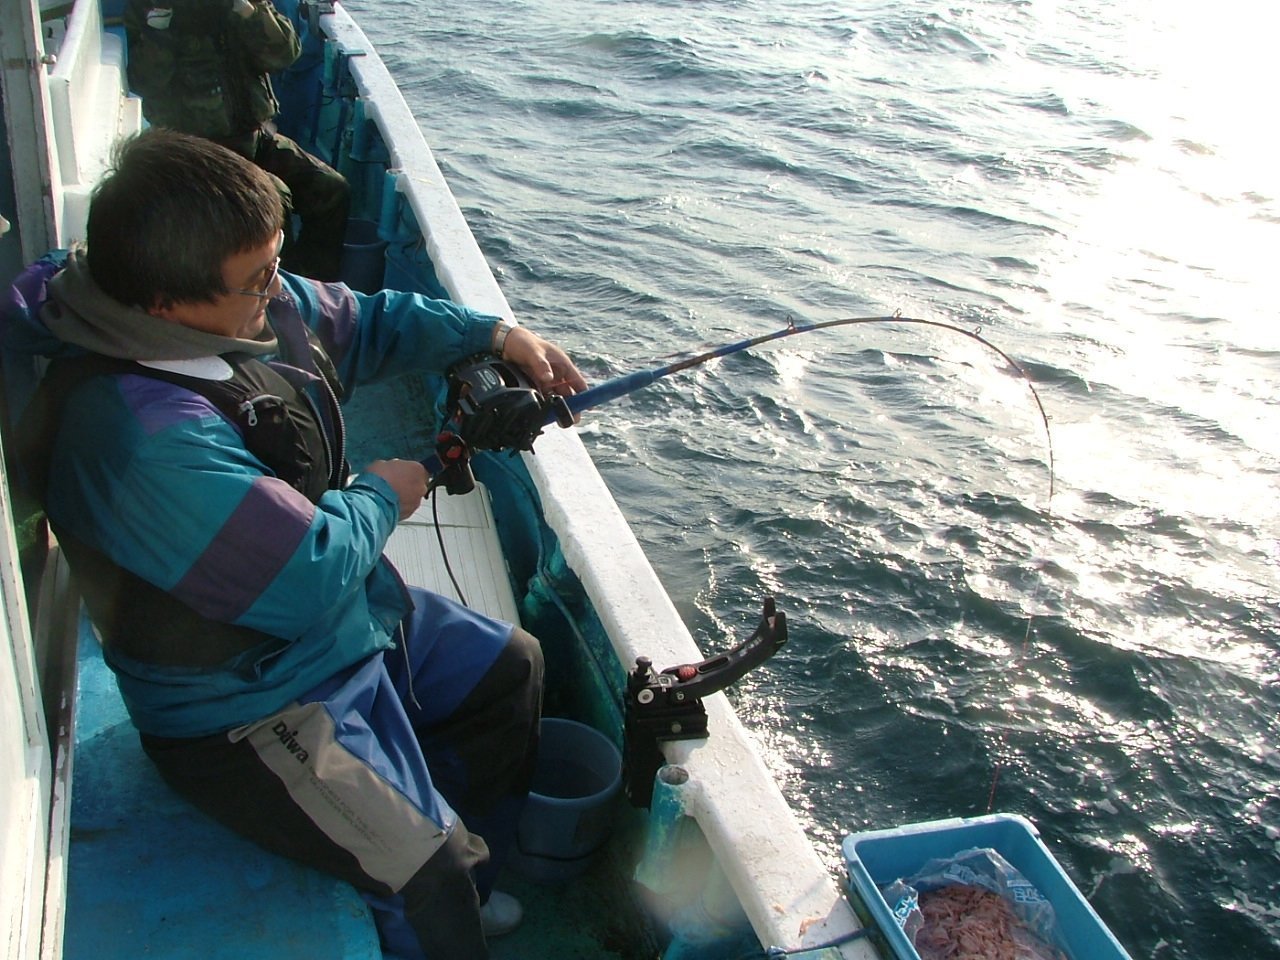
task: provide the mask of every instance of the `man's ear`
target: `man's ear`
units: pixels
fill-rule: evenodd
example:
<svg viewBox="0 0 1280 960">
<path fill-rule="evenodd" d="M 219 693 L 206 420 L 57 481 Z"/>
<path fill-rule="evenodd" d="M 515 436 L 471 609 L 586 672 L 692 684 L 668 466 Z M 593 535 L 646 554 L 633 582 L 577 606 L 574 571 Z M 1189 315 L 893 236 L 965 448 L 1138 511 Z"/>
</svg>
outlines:
<svg viewBox="0 0 1280 960">
<path fill-rule="evenodd" d="M 152 305 L 146 312 L 151 315 L 164 320 L 172 322 L 178 322 L 174 314 L 175 304 L 171 298 L 163 297 L 158 297 Z"/>
</svg>

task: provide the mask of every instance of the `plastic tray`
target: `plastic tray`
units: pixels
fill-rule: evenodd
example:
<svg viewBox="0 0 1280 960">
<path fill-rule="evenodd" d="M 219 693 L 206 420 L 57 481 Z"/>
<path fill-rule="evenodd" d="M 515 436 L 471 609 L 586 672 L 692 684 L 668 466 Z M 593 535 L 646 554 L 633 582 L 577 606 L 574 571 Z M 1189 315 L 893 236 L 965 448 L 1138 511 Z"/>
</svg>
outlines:
<svg viewBox="0 0 1280 960">
<path fill-rule="evenodd" d="M 1131 960 L 1126 952 L 1047 849 L 1031 822 L 1018 815 L 998 814 L 974 818 L 941 820 L 855 834 L 844 839 L 843 848 L 851 884 L 898 960 L 920 960 L 919 955 L 892 916 L 890 908 L 880 893 L 880 887 L 915 874 L 929 859 L 947 858 L 970 848 L 993 848 L 1024 876 L 1054 908 L 1063 943 L 1072 960 Z"/>
</svg>

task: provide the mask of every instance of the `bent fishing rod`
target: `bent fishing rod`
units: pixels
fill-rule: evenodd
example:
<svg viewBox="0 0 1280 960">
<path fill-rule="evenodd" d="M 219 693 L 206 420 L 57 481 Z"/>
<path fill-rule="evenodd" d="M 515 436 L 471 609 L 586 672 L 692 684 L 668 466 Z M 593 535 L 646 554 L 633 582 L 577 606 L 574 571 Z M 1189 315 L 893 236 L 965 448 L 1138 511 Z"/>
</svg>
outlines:
<svg viewBox="0 0 1280 960">
<path fill-rule="evenodd" d="M 774 340 L 845 326 L 878 324 L 927 326 L 966 336 L 1001 358 L 1027 385 L 1046 434 L 1050 500 L 1054 489 L 1054 454 L 1048 416 L 1028 372 L 1011 356 L 977 332 L 944 321 L 894 316 L 850 317 L 799 325 L 793 319 L 782 329 L 730 343 L 662 365 L 623 374 L 572 396 L 545 395 L 517 368 L 492 355 L 482 355 L 463 362 L 450 371 L 447 408 L 456 427 L 441 434 L 436 457 L 425 462 L 434 477 L 442 470 L 457 469 L 432 484 L 445 486 L 452 493 L 466 492 L 471 488 L 463 472 L 471 450 L 532 450 L 534 440 L 552 423 L 568 428 L 581 413 L 625 396 L 672 375 Z"/>
<path fill-rule="evenodd" d="M 881 324 L 931 326 L 968 337 L 1001 358 L 1026 384 L 1045 430 L 1050 502 L 1054 493 L 1054 454 L 1048 414 L 1028 373 L 1017 361 L 977 332 L 947 322 L 895 315 L 851 317 L 801 325 L 792 320 L 782 329 L 733 342 L 662 365 L 623 374 L 572 396 L 547 395 L 538 390 L 521 370 L 491 354 L 470 358 L 449 371 L 447 405 L 451 425 L 438 437 L 436 455 L 424 462 L 431 476 L 428 497 L 442 486 L 451 494 L 466 494 L 476 486 L 470 465 L 471 450 L 531 451 L 534 442 L 551 423 L 570 428 L 581 413 L 625 396 L 672 375 L 774 340 L 845 326 Z M 701 696 L 721 689 L 770 657 L 786 640 L 786 620 L 767 597 L 762 622 L 753 635 L 730 651 L 695 664 L 682 664 L 656 672 L 647 658 L 638 657 L 624 696 L 627 794 L 634 806 L 649 806 L 654 775 L 662 759 L 658 742 L 708 736 Z M 463 604 L 466 600 L 450 566 L 437 516 L 436 528 L 446 569 Z M 987 810 L 991 810 L 1000 770 L 997 765 L 991 784 Z M 1032 619 L 1028 619 L 1022 654 L 1029 648 Z M 768 956 L 809 951 L 780 951 L 774 948 Z M 845 941 L 837 940 L 819 947 L 829 947 Z M 437 499 L 431 496 L 434 515 Z"/>
</svg>

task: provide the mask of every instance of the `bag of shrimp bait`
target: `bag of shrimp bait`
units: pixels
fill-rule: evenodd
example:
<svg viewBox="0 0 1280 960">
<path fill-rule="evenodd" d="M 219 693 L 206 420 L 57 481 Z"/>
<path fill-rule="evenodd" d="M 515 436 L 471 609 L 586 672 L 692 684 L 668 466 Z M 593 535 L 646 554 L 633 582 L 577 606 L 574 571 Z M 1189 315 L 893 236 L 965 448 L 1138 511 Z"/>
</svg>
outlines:
<svg viewBox="0 0 1280 960">
<path fill-rule="evenodd" d="M 1061 948 L 1054 908 L 1021 873 L 993 848 L 971 848 L 950 857 L 930 860 L 911 877 L 898 879 L 881 890 L 899 925 L 923 960 L 957 956 L 1009 957 L 1015 960 L 1070 960 Z"/>
</svg>

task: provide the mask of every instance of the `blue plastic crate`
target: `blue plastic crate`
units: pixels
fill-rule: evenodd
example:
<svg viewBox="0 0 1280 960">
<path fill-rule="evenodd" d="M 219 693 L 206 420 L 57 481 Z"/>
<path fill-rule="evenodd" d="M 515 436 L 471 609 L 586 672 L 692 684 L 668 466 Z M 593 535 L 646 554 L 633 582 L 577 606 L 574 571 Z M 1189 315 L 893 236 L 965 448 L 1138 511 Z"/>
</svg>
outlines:
<svg viewBox="0 0 1280 960">
<path fill-rule="evenodd" d="M 898 960 L 920 960 L 919 955 L 894 919 L 879 888 L 917 873 L 929 859 L 948 858 L 971 848 L 993 848 L 1014 867 L 1053 905 L 1062 941 L 1072 960 L 1130 960 L 1129 956 L 1046 848 L 1031 821 L 1016 815 L 998 814 L 982 817 L 928 822 L 850 835 L 842 842 L 852 889 L 861 900 Z"/>
</svg>

